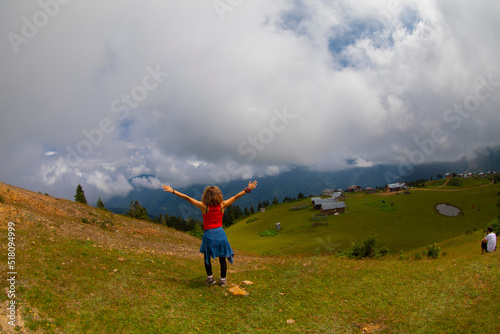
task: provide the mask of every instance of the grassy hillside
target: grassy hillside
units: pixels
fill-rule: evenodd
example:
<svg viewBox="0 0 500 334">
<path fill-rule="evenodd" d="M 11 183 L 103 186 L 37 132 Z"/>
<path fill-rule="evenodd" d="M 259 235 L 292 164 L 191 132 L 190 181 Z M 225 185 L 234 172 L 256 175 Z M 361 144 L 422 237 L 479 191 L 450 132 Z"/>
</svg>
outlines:
<svg viewBox="0 0 500 334">
<path fill-rule="evenodd" d="M 398 253 L 402 250 L 406 252 L 454 238 L 474 229 L 483 230 L 488 223 L 499 215 L 500 184 L 493 185 L 483 178 L 472 179 L 461 179 L 466 187 L 444 185 L 444 180 L 440 183 L 433 182 L 422 188 L 411 189 L 410 194 L 385 192 L 373 194 L 358 193 L 346 195 L 347 211 L 337 216 L 328 216 L 328 226 L 312 226 L 311 216 L 320 212 L 313 208 L 310 199 L 275 205 L 268 208 L 265 213 L 259 213 L 234 225 L 227 229 L 228 237 L 235 248 L 254 254 L 281 255 L 295 255 L 304 254 L 313 255 L 331 253 L 346 248 L 355 240 L 364 240 L 371 232 L 378 236 L 381 244 L 388 246 L 393 253 Z M 447 217 L 438 213 L 435 208 L 438 203 L 447 203 L 459 207 L 464 214 L 457 217 Z M 282 227 L 280 233 L 274 237 L 260 237 L 261 232 L 275 228 L 278 221 Z M 307 206 L 306 209 L 291 211 L 292 206 Z"/>
<path fill-rule="evenodd" d="M 495 333 L 500 331 L 499 311 L 500 299 L 500 252 L 480 256 L 479 241 L 483 236 L 482 231 L 464 235 L 463 230 L 474 227 L 464 223 L 461 233 L 450 233 L 451 237 L 442 239 L 438 244 L 448 254 L 433 260 L 408 258 L 400 261 L 396 255 L 382 260 L 352 260 L 334 256 L 266 257 L 237 253 L 234 264 L 229 266 L 229 285 L 238 284 L 248 292 L 248 296 L 233 296 L 227 288 L 205 286 L 202 258 L 198 252 L 199 240 L 165 227 L 116 215 L 81 204 L 30 192 L 0 183 L 0 226 L 2 281 L 7 279 L 8 222 L 15 222 L 17 283 L 16 287 L 17 327 L 13 328 L 6 321 L 8 294 L 1 294 L 2 312 L 0 323 L 2 333 L 342 333 Z M 353 216 L 356 207 L 369 207 L 371 212 L 381 211 L 380 215 L 407 213 L 405 201 L 428 202 L 425 196 L 438 196 L 422 190 L 408 195 L 394 195 L 395 209 L 389 212 L 376 201 L 380 197 L 361 195 L 350 200 L 350 213 L 336 218 Z M 489 208 L 490 195 L 498 201 L 497 186 L 488 186 L 482 191 L 490 194 L 480 201 L 481 210 L 476 212 L 467 208 L 465 217 L 476 215 L 478 227 L 483 227 L 488 219 L 498 214 L 498 207 Z M 313 231 L 326 242 L 335 243 L 334 229 L 326 235 L 316 231 L 331 229 L 341 224 L 332 221 L 327 228 L 318 226 Z M 312 245 L 302 247 L 306 252 L 325 245 L 313 237 Z M 279 218 L 280 205 L 266 211 L 266 216 Z M 374 223 L 378 216 L 365 217 L 359 212 L 357 220 Z M 264 214 L 259 214 L 257 220 L 244 226 L 256 226 L 264 221 Z M 230 241 L 239 246 L 235 231 L 231 231 Z M 479 199 L 483 197 L 481 191 L 470 189 Z M 283 220 L 283 232 L 293 233 Z M 244 280 L 253 281 L 253 285 L 241 285 Z M 268 239 L 274 242 L 287 234 Z M 445 223 L 436 218 L 434 226 Z"/>
</svg>

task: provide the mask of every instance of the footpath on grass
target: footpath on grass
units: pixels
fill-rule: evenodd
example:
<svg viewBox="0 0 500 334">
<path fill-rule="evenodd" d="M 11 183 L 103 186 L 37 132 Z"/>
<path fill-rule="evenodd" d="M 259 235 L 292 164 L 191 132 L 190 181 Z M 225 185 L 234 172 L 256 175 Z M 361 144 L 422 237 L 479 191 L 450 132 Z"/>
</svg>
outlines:
<svg viewBox="0 0 500 334">
<path fill-rule="evenodd" d="M 496 183 L 492 182 L 487 184 L 466 188 L 450 189 L 441 189 L 433 188 L 435 189 L 423 188 L 414 188 L 410 189 L 413 191 L 415 190 L 424 191 L 444 191 L 442 192 L 451 191 L 461 191 L 487 187 L 492 185 Z M 440 188 L 444 187 L 449 181 L 448 179 L 446 182 L 446 183 L 438 187 Z"/>
</svg>

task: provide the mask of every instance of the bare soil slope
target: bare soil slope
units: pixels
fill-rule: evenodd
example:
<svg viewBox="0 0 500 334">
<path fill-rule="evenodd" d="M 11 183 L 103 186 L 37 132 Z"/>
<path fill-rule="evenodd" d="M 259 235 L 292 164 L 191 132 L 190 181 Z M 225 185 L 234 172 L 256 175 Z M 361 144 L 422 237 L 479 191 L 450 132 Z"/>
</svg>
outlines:
<svg viewBox="0 0 500 334">
<path fill-rule="evenodd" d="M 104 247 L 115 249 L 133 249 L 140 252 L 147 252 L 169 254 L 179 256 L 200 256 L 198 252 L 200 244 L 200 240 L 170 228 L 146 221 L 133 219 L 125 216 L 115 214 L 83 204 L 36 193 L 2 183 L 0 183 L 0 195 L 3 199 L 3 203 L 0 203 L 0 229 L 7 229 L 8 222 L 15 222 L 17 230 L 21 229 L 28 232 L 34 225 L 41 224 L 55 232 L 54 239 L 58 237 L 91 241 Z"/>
</svg>

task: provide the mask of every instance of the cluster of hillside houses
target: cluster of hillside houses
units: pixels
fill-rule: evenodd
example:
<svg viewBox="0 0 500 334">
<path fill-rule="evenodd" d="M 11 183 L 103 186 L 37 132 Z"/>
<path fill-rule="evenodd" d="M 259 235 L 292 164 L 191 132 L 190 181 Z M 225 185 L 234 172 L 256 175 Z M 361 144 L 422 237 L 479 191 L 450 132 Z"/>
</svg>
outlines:
<svg viewBox="0 0 500 334">
<path fill-rule="evenodd" d="M 452 173 L 446 173 L 444 176 L 444 178 L 450 178 L 454 177 L 465 178 L 469 178 L 474 176 L 474 174 L 470 172 L 466 172 L 468 173 L 462 173 L 458 174 Z M 485 173 L 483 172 L 478 173 L 477 176 L 482 177 L 484 177 L 496 175 L 500 174 L 499 172 L 491 171 L 489 171 Z"/>
<path fill-rule="evenodd" d="M 321 214 L 329 215 L 342 213 L 346 211 L 345 197 L 345 193 L 343 189 L 334 190 L 330 189 L 325 189 L 322 193 L 321 197 L 312 197 L 311 200 L 313 207 L 317 210 L 321 210 Z M 370 193 L 374 193 L 378 191 L 374 188 L 368 187 L 364 189 L 360 186 L 354 185 L 347 189 L 347 192 L 352 193 L 363 192 Z M 387 191 L 398 191 L 407 190 L 407 187 L 406 183 L 400 183 L 387 184 Z"/>
<path fill-rule="evenodd" d="M 345 196 L 345 191 L 342 189 L 335 190 L 329 189 L 325 189 L 322 193 L 321 197 L 312 197 L 311 199 L 314 209 L 321 210 L 321 213 L 327 215 L 342 213 L 346 211 Z M 388 184 L 386 187 L 387 192 L 407 191 L 408 187 L 406 183 L 400 182 Z M 361 186 L 353 185 L 348 188 L 346 192 L 351 193 L 363 192 L 370 193 L 377 193 L 376 189 L 369 187 L 363 189 Z M 468 178 L 474 176 L 472 173 L 454 174 L 450 173 L 446 173 L 444 178 L 450 178 L 454 176 L 459 177 Z M 499 174 L 493 171 L 494 172 L 480 173 L 476 176 L 483 177 Z"/>
<path fill-rule="evenodd" d="M 323 191 L 322 196 L 330 196 L 326 198 L 322 197 L 312 197 L 311 200 L 313 207 L 317 210 L 321 210 L 321 214 L 331 215 L 333 214 L 345 212 L 346 208 L 346 205 L 344 201 L 345 197 L 343 190 L 341 191 L 336 191 L 327 189 Z"/>
</svg>

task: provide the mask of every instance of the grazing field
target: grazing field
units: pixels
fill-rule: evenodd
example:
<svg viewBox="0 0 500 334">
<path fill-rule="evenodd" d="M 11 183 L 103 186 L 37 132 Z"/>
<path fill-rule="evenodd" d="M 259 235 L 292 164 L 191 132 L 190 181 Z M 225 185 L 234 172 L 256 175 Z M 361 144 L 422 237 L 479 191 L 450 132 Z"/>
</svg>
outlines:
<svg viewBox="0 0 500 334">
<path fill-rule="evenodd" d="M 235 264 L 229 265 L 228 287 L 206 287 L 202 256 L 198 252 L 200 240 L 163 226 L 114 214 L 85 205 L 27 191 L 0 183 L 0 229 L 2 250 L 0 262 L 7 264 L 8 222 L 15 223 L 17 284 L 15 288 L 17 313 L 14 326 L 8 325 L 7 306 L 10 300 L 6 293 L 1 295 L 0 332 L 7 333 L 417 333 L 500 333 L 500 252 L 481 255 L 479 241 L 488 222 L 498 216 L 499 185 L 468 189 L 465 193 L 452 192 L 445 199 L 438 192 L 414 190 L 410 195 L 349 195 L 349 212 L 331 218 L 327 226 L 311 227 L 311 209 L 289 211 L 290 204 L 279 204 L 249 218 L 259 218 L 247 224 L 245 219 L 228 230 L 229 239 L 236 250 Z M 334 255 L 334 251 L 348 245 L 350 241 L 367 235 L 375 230 L 382 242 L 391 246 L 393 253 L 380 259 L 351 259 Z M 453 218 L 438 216 L 432 207 L 439 202 L 461 203 L 465 216 Z M 428 244 L 436 242 L 441 252 L 438 258 L 416 257 Z M 276 236 L 260 237 L 259 233 L 273 228 L 279 220 L 283 228 Z M 245 296 L 233 295 L 229 290 L 236 285 L 248 292 Z M 7 282 L 7 265 L 2 270 L 2 281 Z M 275 256 L 253 255 L 267 252 Z M 214 260 L 214 271 L 218 272 L 218 263 Z M 242 281 L 251 281 L 253 285 L 245 285 Z"/>
<path fill-rule="evenodd" d="M 483 230 L 490 220 L 499 216 L 500 184 L 491 184 L 486 179 L 467 179 L 467 189 L 448 186 L 435 188 L 433 183 L 430 187 L 410 189 L 409 194 L 403 192 L 393 193 L 381 192 L 373 194 L 358 193 L 346 195 L 347 211 L 336 216 L 329 216 L 327 225 L 313 227 L 311 217 L 320 211 L 313 209 L 310 199 L 274 205 L 266 209 L 264 213 L 258 213 L 228 228 L 226 232 L 231 243 L 235 248 L 252 254 L 267 255 L 313 255 L 333 253 L 349 246 L 351 242 L 364 239 L 370 234 L 377 234 L 381 244 L 388 246 L 392 253 L 407 252 L 457 237 L 475 229 Z M 460 208 L 463 214 L 456 217 L 448 217 L 438 213 L 435 206 L 440 203 L 446 203 Z M 279 221 L 281 229 L 277 236 L 270 238 L 259 237 L 260 232 L 274 228 Z M 301 206 L 309 204 L 307 209 L 290 211 L 291 206 Z"/>
</svg>

